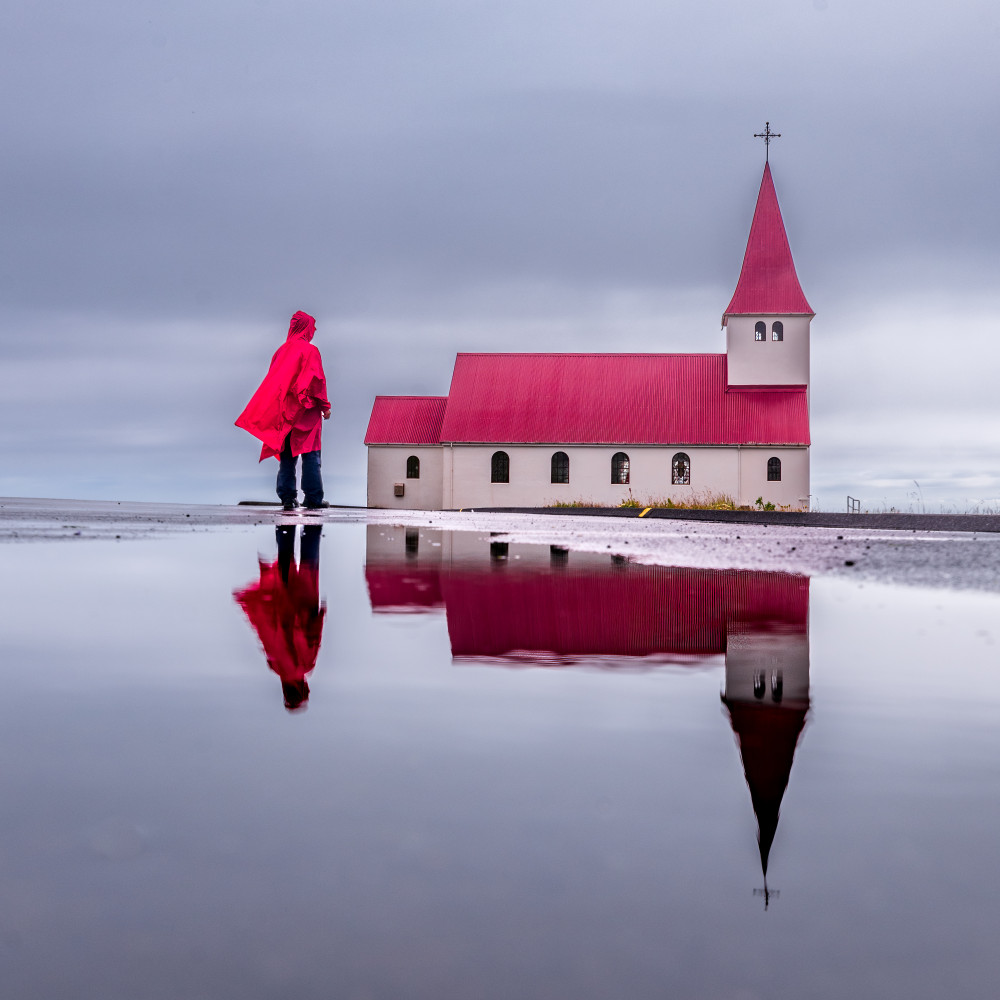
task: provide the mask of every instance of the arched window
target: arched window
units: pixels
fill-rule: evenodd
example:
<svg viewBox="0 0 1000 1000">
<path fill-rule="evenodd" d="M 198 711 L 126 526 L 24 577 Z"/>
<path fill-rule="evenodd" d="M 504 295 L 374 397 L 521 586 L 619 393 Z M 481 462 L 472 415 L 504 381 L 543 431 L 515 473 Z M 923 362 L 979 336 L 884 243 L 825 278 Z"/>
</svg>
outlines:
<svg viewBox="0 0 1000 1000">
<path fill-rule="evenodd" d="M 509 466 L 509 457 L 507 453 L 499 450 L 492 455 L 491 464 L 491 483 L 509 483 L 510 479 Z"/>
<path fill-rule="evenodd" d="M 619 485 L 629 484 L 630 480 L 630 462 L 629 457 L 626 453 L 618 452 L 612 457 L 611 468 L 611 480 L 612 484 Z"/>
<path fill-rule="evenodd" d="M 673 456 L 671 467 L 671 481 L 673 485 L 690 485 L 691 467 L 689 456 L 685 453 L 678 453 Z"/>
<path fill-rule="evenodd" d="M 772 341 L 783 341 L 783 325 L 781 321 L 776 321 L 772 323 Z"/>
<path fill-rule="evenodd" d="M 553 454 L 551 460 L 551 482 L 555 484 L 568 484 L 570 480 L 569 477 L 569 456 L 564 452 L 560 451 Z"/>
<path fill-rule="evenodd" d="M 760 342 L 766 341 L 767 337 L 767 333 L 766 324 L 762 321 L 758 321 L 755 325 L 755 341 Z"/>
<path fill-rule="evenodd" d="M 410 456 L 407 458 L 406 469 L 406 478 L 411 479 L 419 479 L 420 475 L 420 464 L 419 457 L 415 456 Z"/>
<path fill-rule="evenodd" d="M 781 460 L 777 457 L 770 457 L 767 463 L 767 481 L 772 482 L 781 482 Z"/>
</svg>

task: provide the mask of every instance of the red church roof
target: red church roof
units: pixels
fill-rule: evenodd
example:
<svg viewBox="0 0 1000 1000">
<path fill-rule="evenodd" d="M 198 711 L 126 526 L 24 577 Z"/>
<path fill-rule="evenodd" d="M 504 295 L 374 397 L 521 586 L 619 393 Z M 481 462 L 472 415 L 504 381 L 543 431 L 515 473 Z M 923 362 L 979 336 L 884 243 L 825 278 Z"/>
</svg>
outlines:
<svg viewBox="0 0 1000 1000">
<path fill-rule="evenodd" d="M 447 397 L 398 396 L 376 396 L 365 438 L 365 444 L 439 444 Z"/>
<path fill-rule="evenodd" d="M 773 572 L 671 568 L 628 563 L 614 566 L 610 562 L 604 570 L 563 568 L 540 572 L 507 566 L 484 571 L 453 570 L 441 579 L 453 656 L 458 659 L 496 658 L 539 663 L 571 662 L 580 658 L 701 658 L 725 653 L 727 631 L 737 623 L 741 629 L 805 631 L 809 601 L 808 578 Z"/>
<path fill-rule="evenodd" d="M 727 391 L 726 356 L 718 354 L 458 354 L 441 430 L 441 441 L 461 443 L 664 444 L 779 444 L 800 445 L 810 443 L 805 386 L 775 388 L 757 387 L 752 393 Z"/>
<path fill-rule="evenodd" d="M 780 572 L 675 568 L 630 563 L 574 566 L 571 554 L 567 566 L 522 568 L 512 563 L 490 563 L 445 565 L 400 557 L 370 559 L 365 568 L 372 611 L 387 613 L 417 613 L 445 607 L 453 657 L 460 659 L 509 659 L 521 662 L 564 663 L 584 658 L 700 658 L 725 654 L 727 633 L 805 633 L 808 624 L 809 578 Z"/>
<path fill-rule="evenodd" d="M 736 290 L 722 320 L 724 327 L 731 315 L 815 315 L 802 291 L 797 277 L 769 167 L 766 164 L 742 267 Z"/>
</svg>

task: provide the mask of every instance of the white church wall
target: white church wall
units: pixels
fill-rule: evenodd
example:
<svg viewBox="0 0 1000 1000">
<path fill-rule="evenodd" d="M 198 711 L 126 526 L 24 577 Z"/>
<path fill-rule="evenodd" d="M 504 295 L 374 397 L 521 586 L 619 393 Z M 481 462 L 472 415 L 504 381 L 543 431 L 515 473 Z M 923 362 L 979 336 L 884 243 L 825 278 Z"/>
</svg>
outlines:
<svg viewBox="0 0 1000 1000">
<path fill-rule="evenodd" d="M 444 506 L 442 493 L 443 471 L 443 449 L 439 446 L 392 446 L 372 445 L 368 447 L 368 486 L 367 507 L 397 509 L 440 509 Z M 420 478 L 408 479 L 406 475 L 407 458 L 414 455 L 420 460 Z M 395 483 L 403 483 L 404 494 L 401 498 L 394 495 Z"/>
<path fill-rule="evenodd" d="M 451 447 L 415 446 L 369 446 L 368 507 L 395 509 L 446 509 L 478 507 L 529 507 L 579 502 L 616 507 L 630 497 L 642 504 L 663 504 L 668 498 L 676 503 L 723 494 L 744 505 L 753 505 L 758 497 L 779 507 L 808 508 L 809 455 L 808 448 L 778 447 L 604 446 L 458 446 Z M 490 483 L 492 455 L 502 449 L 510 458 L 510 483 Z M 564 451 L 570 458 L 570 483 L 551 483 L 551 457 L 557 451 Z M 621 450 L 630 457 L 629 484 L 611 484 L 611 457 Z M 672 459 L 680 451 L 690 459 L 690 484 L 683 485 L 671 483 Z M 774 456 L 781 461 L 781 482 L 767 481 L 767 462 Z M 406 479 L 406 459 L 412 454 L 420 459 L 420 479 Z M 393 495 L 396 482 L 404 485 L 404 497 Z"/>
<path fill-rule="evenodd" d="M 809 483 L 809 452 L 807 447 L 790 448 L 792 447 L 743 447 L 740 451 L 740 478 L 739 503 L 752 506 L 758 497 L 779 507 L 784 506 L 794 509 L 808 509 Z M 768 481 L 767 474 L 768 459 L 775 457 L 781 461 L 781 482 Z"/>
<path fill-rule="evenodd" d="M 454 467 L 449 478 L 446 458 L 445 498 L 451 497 L 451 507 L 528 507 L 580 501 L 614 506 L 631 497 L 641 503 L 652 501 L 664 502 L 668 496 L 676 502 L 710 494 L 723 493 L 735 497 L 738 489 L 738 462 L 736 449 L 731 447 L 653 446 L 491 446 L 457 446 L 447 449 Z M 677 452 L 687 453 L 691 464 L 691 482 L 687 485 L 672 485 L 671 480 L 671 462 Z M 492 454 L 499 450 L 506 451 L 510 460 L 510 483 L 490 483 Z M 564 451 L 570 459 L 570 482 L 565 484 L 551 483 L 551 458 L 556 451 Z M 612 456 L 619 451 L 626 452 L 630 462 L 629 484 L 621 485 L 611 483 Z"/>
<path fill-rule="evenodd" d="M 450 562 L 450 544 L 452 533 L 433 528 L 403 525 L 369 524 L 366 530 L 366 565 L 397 565 L 401 560 L 419 562 L 420 568 L 433 568 L 443 566 Z"/>
<path fill-rule="evenodd" d="M 742 316 L 730 317 L 727 324 L 728 381 L 730 385 L 809 385 L 810 321 L 808 317 L 762 315 L 753 317 Z M 783 324 L 783 340 L 774 342 L 771 328 L 776 320 Z M 758 320 L 766 324 L 765 341 L 755 341 L 755 327 Z"/>
</svg>

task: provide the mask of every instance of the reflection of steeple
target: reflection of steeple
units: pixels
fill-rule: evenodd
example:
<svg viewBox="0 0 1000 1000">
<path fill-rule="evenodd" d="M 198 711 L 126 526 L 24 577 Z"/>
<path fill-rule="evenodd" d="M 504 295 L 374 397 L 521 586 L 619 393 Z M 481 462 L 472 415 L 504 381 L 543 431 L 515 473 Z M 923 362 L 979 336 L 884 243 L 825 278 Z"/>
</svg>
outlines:
<svg viewBox="0 0 1000 1000">
<path fill-rule="evenodd" d="M 758 825 L 758 838 L 762 871 L 766 879 L 769 854 L 778 823 L 780 805 L 788 782 L 797 742 L 805 723 L 807 708 L 760 706 L 727 701 L 731 722 L 738 741 L 746 779 Z"/>
<path fill-rule="evenodd" d="M 726 685 L 722 700 L 727 709 L 740 752 L 745 776 L 758 826 L 758 840 L 766 906 L 768 901 L 767 876 L 769 856 L 777 828 L 781 803 L 788 783 L 797 744 L 804 727 L 809 708 L 809 655 L 806 619 L 808 579 L 796 577 L 805 600 L 800 615 L 784 616 L 781 620 L 727 623 Z"/>
</svg>

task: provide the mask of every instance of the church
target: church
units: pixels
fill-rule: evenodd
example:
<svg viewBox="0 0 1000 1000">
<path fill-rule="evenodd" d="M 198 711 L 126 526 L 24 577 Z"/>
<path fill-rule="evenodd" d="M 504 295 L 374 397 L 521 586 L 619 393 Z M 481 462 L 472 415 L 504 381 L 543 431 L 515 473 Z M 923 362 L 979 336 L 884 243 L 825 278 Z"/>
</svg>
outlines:
<svg viewBox="0 0 1000 1000">
<path fill-rule="evenodd" d="M 757 825 L 759 858 L 765 888 L 755 891 L 769 905 L 767 882 L 769 860 L 795 756 L 810 711 L 809 578 L 782 572 L 747 570 L 713 570 L 643 565 L 616 554 L 579 552 L 556 546 L 500 541 L 475 532 L 450 532 L 432 528 L 368 525 L 365 573 L 372 613 L 396 615 L 444 614 L 454 664 L 554 668 L 584 665 L 610 671 L 654 669 L 660 665 L 701 670 L 723 659 L 725 673 L 721 700 L 736 742 Z"/>
<path fill-rule="evenodd" d="M 759 499 L 784 509 L 809 509 L 809 373 L 811 308 L 798 281 L 769 166 L 765 165 L 740 275 L 721 322 L 726 334 L 726 353 L 462 353 L 457 356 L 448 396 L 376 396 L 367 430 L 369 507 L 407 509 L 525 508 L 569 504 L 616 506 L 630 500 L 649 507 L 725 495 L 740 505 L 752 505 Z"/>
</svg>

